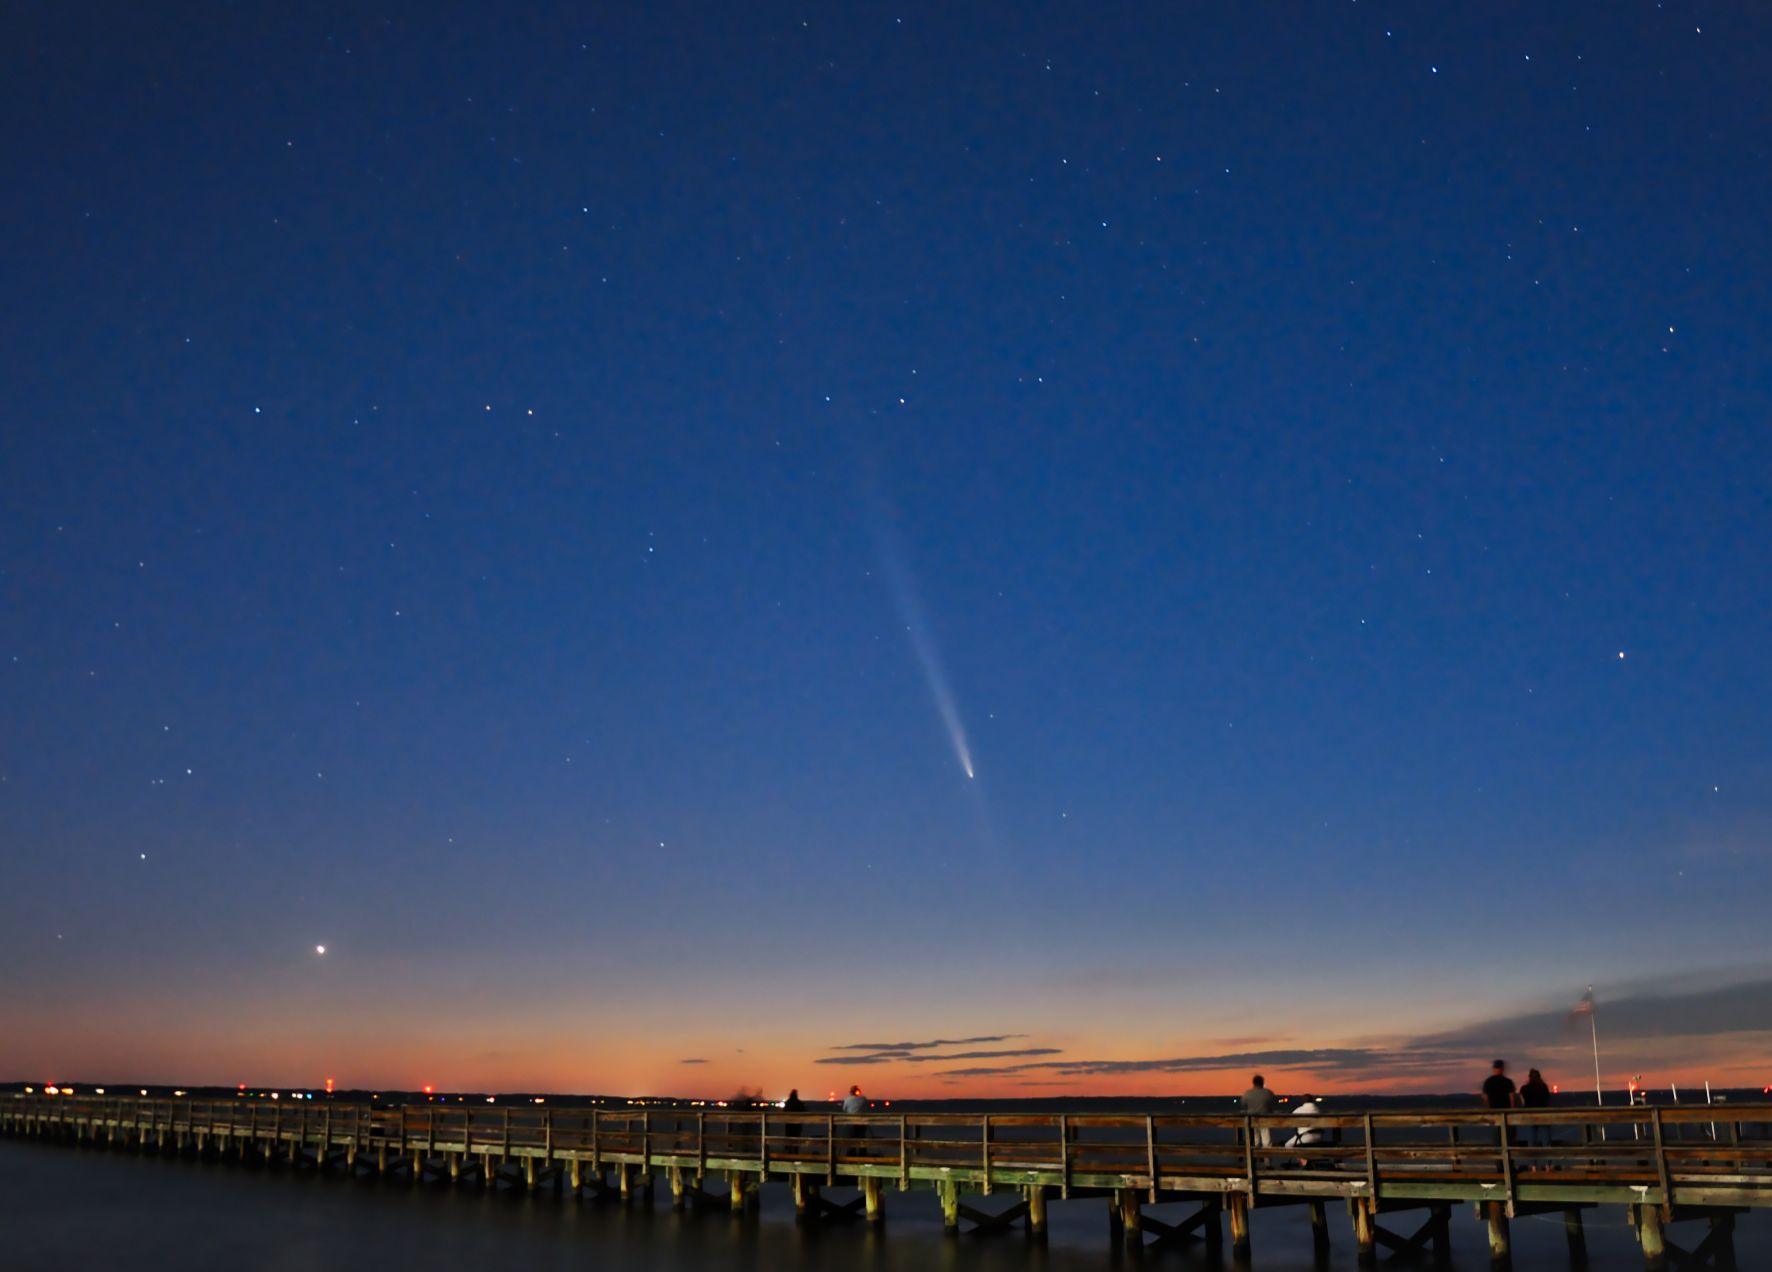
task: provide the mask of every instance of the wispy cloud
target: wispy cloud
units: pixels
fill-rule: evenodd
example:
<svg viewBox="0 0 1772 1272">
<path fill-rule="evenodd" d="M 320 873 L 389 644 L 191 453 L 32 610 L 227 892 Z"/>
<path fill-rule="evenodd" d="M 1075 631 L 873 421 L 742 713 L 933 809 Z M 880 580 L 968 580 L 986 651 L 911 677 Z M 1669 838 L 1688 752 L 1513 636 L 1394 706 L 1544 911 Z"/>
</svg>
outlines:
<svg viewBox="0 0 1772 1272">
<path fill-rule="evenodd" d="M 1056 1055 L 1061 1054 L 1061 1049 L 1050 1047 L 1032 1047 L 1015 1049 L 950 1052 L 914 1052 L 890 1050 L 867 1054 L 827 1056 L 813 1062 L 823 1065 L 867 1065 L 897 1062 L 915 1064 L 981 1059 L 993 1059 Z"/>
<path fill-rule="evenodd" d="M 1024 1038 L 1027 1034 L 1008 1034 L 979 1036 L 955 1039 L 937 1039 L 925 1041 L 887 1042 L 870 1042 L 832 1045 L 826 1050 L 837 1051 L 885 1052 L 906 1052 L 1011 1041 Z"/>
<path fill-rule="evenodd" d="M 693 1058 L 685 1058 L 678 1061 L 679 1065 L 700 1065 L 708 1063 L 707 1059 L 691 1057 Z"/>
<path fill-rule="evenodd" d="M 1263 1067 L 1279 1070 L 1308 1068 L 1318 1072 L 1368 1070 L 1384 1063 L 1389 1053 L 1372 1048 L 1331 1048 L 1323 1049 L 1280 1049 L 1144 1059 L 1066 1059 L 944 1070 L 949 1076 L 1002 1076 L 1048 1070 L 1066 1077 L 1122 1075 L 1140 1073 L 1183 1073 L 1247 1067 Z"/>
<path fill-rule="evenodd" d="M 1547 1001 L 1443 1031 L 1397 1038 L 1359 1039 L 1357 1045 L 1327 1047 L 1235 1046 L 1269 1041 L 1260 1037 L 1223 1040 L 1219 1049 L 1192 1054 L 1124 1058 L 1073 1057 L 1052 1046 L 949 1050 L 1026 1039 L 1025 1033 L 905 1042 L 844 1044 L 814 1063 L 825 1065 L 942 1065 L 932 1076 L 943 1083 L 991 1077 L 1013 1085 L 1074 1084 L 1078 1079 L 1241 1070 L 1305 1074 L 1338 1083 L 1470 1086 L 1493 1055 L 1507 1056 L 1520 1064 L 1570 1060 L 1586 1046 L 1586 1030 L 1571 1031 L 1569 1013 L 1582 989 L 1572 985 L 1565 1000 Z M 1772 972 L 1756 966 L 1599 986 L 1598 1011 L 1604 1050 L 1642 1068 L 1654 1064 L 1685 1067 L 1700 1060 L 1717 1066 L 1714 1073 L 1735 1072 L 1733 1064 L 1745 1047 L 1772 1044 Z"/>
</svg>

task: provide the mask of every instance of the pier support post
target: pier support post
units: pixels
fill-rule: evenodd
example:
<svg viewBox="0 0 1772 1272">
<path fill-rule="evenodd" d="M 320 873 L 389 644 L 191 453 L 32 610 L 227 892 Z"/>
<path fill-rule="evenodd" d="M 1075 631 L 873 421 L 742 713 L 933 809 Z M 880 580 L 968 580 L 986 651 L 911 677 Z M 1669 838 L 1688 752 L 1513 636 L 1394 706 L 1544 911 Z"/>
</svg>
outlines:
<svg viewBox="0 0 1772 1272">
<path fill-rule="evenodd" d="M 1247 1256 L 1250 1246 L 1249 1213 L 1249 1198 L 1245 1193 L 1233 1192 L 1228 1195 L 1233 1253 L 1238 1256 Z"/>
<path fill-rule="evenodd" d="M 1733 1272 L 1737 1265 L 1733 1237 L 1735 1222 L 1733 1213 L 1724 1213 L 1711 1215 L 1709 1222 L 1711 1234 L 1704 1244 L 1715 1247 L 1711 1258 L 1717 1268 Z"/>
<path fill-rule="evenodd" d="M 1125 1242 L 1128 1246 L 1142 1246 L 1142 1217 L 1138 1190 L 1131 1188 L 1116 1189 L 1115 1201 L 1119 1211 L 1120 1224 Z"/>
<path fill-rule="evenodd" d="M 865 1216 L 867 1223 L 872 1225 L 881 1223 L 885 1216 L 881 1180 L 874 1176 L 865 1176 L 862 1181 L 865 1204 Z"/>
<path fill-rule="evenodd" d="M 631 1202 L 632 1192 L 632 1174 L 630 1165 L 626 1163 L 619 1163 L 616 1168 L 620 1200 L 625 1204 Z"/>
<path fill-rule="evenodd" d="M 939 1180 L 936 1186 L 942 1209 L 944 1232 L 950 1235 L 957 1235 L 959 1228 L 959 1191 L 957 1183 L 951 1180 Z"/>
<path fill-rule="evenodd" d="M 1505 1202 L 1491 1201 L 1484 1204 L 1486 1208 L 1490 1257 L 1492 1265 L 1506 1266 L 1511 1259 L 1509 1221 Z"/>
<path fill-rule="evenodd" d="M 376 1171 L 378 1175 L 385 1176 L 387 1172 L 387 1149 L 385 1145 L 377 1146 Z"/>
<path fill-rule="evenodd" d="M 576 1157 L 571 1159 L 569 1168 L 570 1190 L 573 1197 L 577 1199 L 580 1193 L 582 1182 L 582 1162 Z"/>
<path fill-rule="evenodd" d="M 672 1208 L 679 1211 L 686 1206 L 686 1198 L 683 1173 L 681 1168 L 673 1166 L 668 1169 L 668 1180 L 672 1197 Z"/>
<path fill-rule="evenodd" d="M 499 1167 L 502 1163 L 494 1158 L 492 1152 L 483 1154 L 481 1166 L 482 1186 L 487 1189 L 491 1189 L 495 1186 Z"/>
<path fill-rule="evenodd" d="M 1358 1261 L 1363 1267 L 1372 1264 L 1376 1258 L 1376 1226 L 1374 1213 L 1375 1203 L 1372 1199 L 1361 1197 L 1351 1201 Z"/>
<path fill-rule="evenodd" d="M 527 1190 L 533 1192 L 537 1186 L 537 1160 L 534 1156 L 530 1156 L 525 1159 L 525 1185 Z"/>
<path fill-rule="evenodd" d="M 1563 1217 L 1569 1257 L 1572 1268 L 1579 1269 L 1587 1267 L 1588 1258 L 1582 1214 L 1579 1208 L 1570 1207 L 1564 1210 Z"/>
<path fill-rule="evenodd" d="M 1209 1261 L 1216 1263 L 1222 1258 L 1223 1236 L 1220 1220 L 1224 1205 L 1222 1198 L 1215 1197 L 1202 1202 L 1201 1230 L 1205 1243 Z"/>
<path fill-rule="evenodd" d="M 1312 1235 L 1313 1251 L 1320 1258 L 1326 1257 L 1330 1248 L 1330 1241 L 1325 1206 L 1321 1200 L 1311 1200 L 1308 1205 Z"/>
<path fill-rule="evenodd" d="M 1667 1266 L 1666 1248 L 1662 1230 L 1660 1206 L 1652 1204 L 1641 1204 L 1636 1207 L 1638 1235 L 1643 1251 L 1647 1268 L 1654 1272 L 1659 1272 Z"/>
<path fill-rule="evenodd" d="M 461 1154 L 452 1152 L 447 1155 L 449 1177 L 452 1184 L 459 1183 L 461 1170 Z"/>
<path fill-rule="evenodd" d="M 1042 1185 L 1029 1185 L 1026 1191 L 1027 1207 L 1027 1227 L 1030 1234 L 1041 1237 L 1045 1237 L 1047 1225 L 1046 1187 Z"/>
</svg>

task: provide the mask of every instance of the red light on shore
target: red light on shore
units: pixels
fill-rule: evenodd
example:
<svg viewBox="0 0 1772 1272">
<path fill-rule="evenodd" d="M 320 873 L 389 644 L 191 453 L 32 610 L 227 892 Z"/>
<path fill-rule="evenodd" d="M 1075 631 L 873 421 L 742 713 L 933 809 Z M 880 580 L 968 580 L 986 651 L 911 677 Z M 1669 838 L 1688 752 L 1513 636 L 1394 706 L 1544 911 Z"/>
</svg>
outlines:
<svg viewBox="0 0 1772 1272">
<path fill-rule="evenodd" d="M 428 1096 L 433 1094 L 434 1089 L 431 1084 L 425 1084 L 422 1089 L 424 1094 Z"/>
<path fill-rule="evenodd" d="M 238 1090 L 242 1092 L 246 1091 L 246 1084 L 242 1082 L 238 1084 Z"/>
<path fill-rule="evenodd" d="M 1560 1084 L 1552 1084 L 1552 1094 L 1560 1094 Z"/>
<path fill-rule="evenodd" d="M 325 1080 L 325 1090 L 329 1095 L 333 1093 L 334 1089 L 334 1079 L 328 1076 Z"/>
</svg>

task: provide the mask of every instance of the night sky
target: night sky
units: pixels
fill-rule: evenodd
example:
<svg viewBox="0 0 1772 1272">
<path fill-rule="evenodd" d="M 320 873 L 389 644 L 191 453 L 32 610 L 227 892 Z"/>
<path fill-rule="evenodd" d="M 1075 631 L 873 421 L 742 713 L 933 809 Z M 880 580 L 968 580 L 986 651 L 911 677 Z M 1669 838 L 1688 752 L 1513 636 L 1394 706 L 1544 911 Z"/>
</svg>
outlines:
<svg viewBox="0 0 1772 1272">
<path fill-rule="evenodd" d="M 35 5 L 12 12 L 0 81 L 7 174 L 0 191 L 0 1078 L 486 1086 L 725 1095 L 738 1085 L 957 1095 L 1238 1090 L 1253 1065 L 1281 1089 L 1471 1088 L 1495 1049 L 1575 1082 L 1590 1061 L 1561 1016 L 1593 982 L 1608 1074 L 1763 1082 L 1772 1020 L 1772 561 L 1772 7 L 1743 3 L 1355 3 L 1080 5 Z"/>
</svg>

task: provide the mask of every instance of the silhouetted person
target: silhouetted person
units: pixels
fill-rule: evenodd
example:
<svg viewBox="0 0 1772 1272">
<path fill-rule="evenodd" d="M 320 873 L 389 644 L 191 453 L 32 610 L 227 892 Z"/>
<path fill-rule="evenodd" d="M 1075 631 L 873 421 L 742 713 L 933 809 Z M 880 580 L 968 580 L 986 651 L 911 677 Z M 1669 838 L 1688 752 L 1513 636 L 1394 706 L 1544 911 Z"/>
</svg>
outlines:
<svg viewBox="0 0 1772 1272">
<path fill-rule="evenodd" d="M 1255 1074 L 1252 1078 L 1252 1086 L 1240 1097 L 1245 1113 L 1254 1116 L 1272 1115 L 1278 1112 L 1278 1099 L 1266 1086 L 1263 1074 Z M 1255 1145 L 1265 1148 L 1271 1146 L 1272 1129 L 1265 1126 L 1257 1126 L 1254 1132 Z"/>
<path fill-rule="evenodd" d="M 783 1111 L 791 1113 L 804 1111 L 805 1107 L 796 1089 L 790 1090 L 782 1105 Z M 799 1152 L 802 1146 L 798 1143 L 803 1131 L 802 1123 L 786 1123 L 785 1130 L 788 1137 L 792 1142 L 791 1151 Z"/>
<path fill-rule="evenodd" d="M 1491 1074 L 1484 1080 L 1481 1090 L 1486 1107 L 1493 1110 L 1503 1110 L 1517 1106 L 1519 1102 L 1515 1084 L 1506 1074 L 1505 1060 L 1497 1059 L 1493 1062 Z"/>
<path fill-rule="evenodd" d="M 1544 1109 L 1550 1106 L 1552 1093 L 1550 1087 L 1543 1079 L 1538 1069 L 1533 1068 L 1529 1070 L 1528 1080 L 1519 1088 L 1518 1099 L 1520 1107 L 1531 1109 Z M 1535 1125 L 1526 1127 L 1526 1143 L 1530 1146 L 1550 1146 L 1553 1142 L 1551 1133 L 1552 1128 L 1548 1125 Z"/>
<path fill-rule="evenodd" d="M 862 1094 L 859 1085 L 852 1085 L 841 1106 L 844 1114 L 862 1114 L 868 1110 L 868 1101 Z M 865 1124 L 852 1124 L 846 1128 L 849 1137 L 865 1140 L 869 1135 L 869 1127 Z M 865 1148 L 855 1148 L 857 1155 L 865 1153 Z"/>
<path fill-rule="evenodd" d="M 1505 1061 L 1497 1058 L 1493 1063 L 1491 1073 L 1482 1083 L 1481 1092 L 1486 1108 L 1493 1110 L 1506 1110 L 1519 1104 L 1515 1085 L 1511 1078 L 1507 1077 Z M 1501 1143 L 1502 1134 L 1499 1130 L 1495 1143 Z"/>
</svg>

